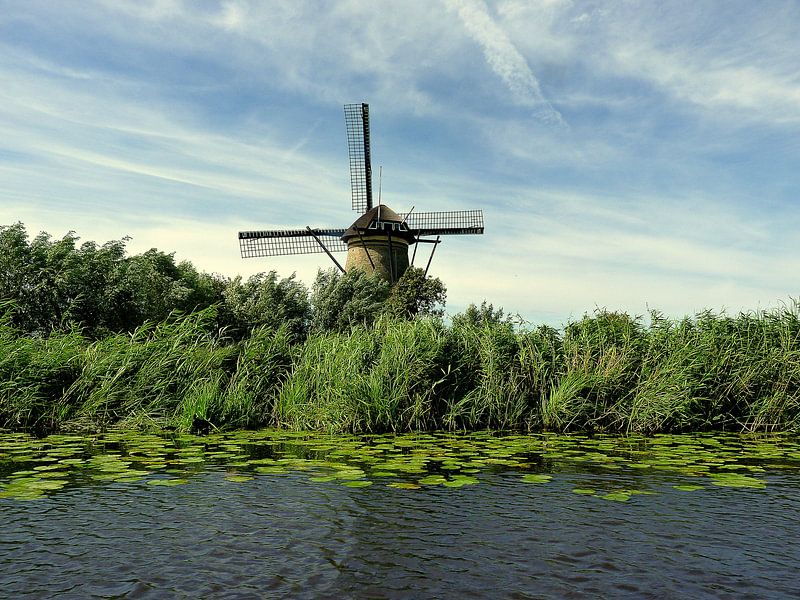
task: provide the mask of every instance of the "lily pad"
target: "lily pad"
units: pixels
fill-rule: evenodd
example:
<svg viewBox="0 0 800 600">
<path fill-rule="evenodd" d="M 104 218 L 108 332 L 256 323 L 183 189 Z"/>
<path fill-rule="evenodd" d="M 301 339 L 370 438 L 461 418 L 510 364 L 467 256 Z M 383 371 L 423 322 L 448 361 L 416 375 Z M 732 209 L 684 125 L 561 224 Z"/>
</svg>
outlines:
<svg viewBox="0 0 800 600">
<path fill-rule="evenodd" d="M 763 489 L 767 486 L 763 480 L 745 475 L 732 473 L 716 473 L 710 475 L 711 481 L 713 485 L 724 487 L 733 487 L 746 488 Z"/>
<path fill-rule="evenodd" d="M 169 478 L 167 479 L 153 479 L 146 482 L 150 485 L 157 486 L 175 486 L 189 483 L 188 480 L 183 478 Z"/>
<path fill-rule="evenodd" d="M 356 488 L 360 488 L 365 487 L 372 485 L 372 482 L 369 480 L 353 480 L 349 481 L 346 481 L 341 484 L 348 487 Z"/>
<path fill-rule="evenodd" d="M 425 485 L 439 485 L 443 484 L 447 481 L 446 478 L 440 475 L 429 475 L 419 480 L 419 483 Z"/>
<path fill-rule="evenodd" d="M 467 485 L 473 485 L 479 483 L 479 479 L 473 477 L 465 476 L 455 476 L 454 478 L 443 483 L 444 486 L 449 487 L 458 488 Z"/>
<path fill-rule="evenodd" d="M 369 474 L 374 477 L 397 477 L 397 473 L 390 471 L 373 471 Z"/>
<path fill-rule="evenodd" d="M 600 497 L 606 500 L 621 502 L 625 502 L 629 500 L 631 496 L 629 493 L 619 492 L 612 492 L 604 495 Z"/>
<path fill-rule="evenodd" d="M 386 485 L 390 487 L 398 489 L 411 490 L 417 490 L 421 488 L 421 486 L 416 484 L 404 482 L 393 482 Z"/>
<path fill-rule="evenodd" d="M 522 481 L 529 483 L 545 483 L 552 480 L 552 476 L 545 474 L 527 474 L 522 477 Z"/>
<path fill-rule="evenodd" d="M 288 469 L 284 467 L 280 466 L 265 466 L 261 467 L 257 467 L 255 470 L 256 473 L 263 474 L 283 474 L 288 473 Z"/>
<path fill-rule="evenodd" d="M 338 479 L 349 480 L 355 480 L 363 478 L 367 475 L 363 470 L 359 469 L 347 469 L 345 470 L 336 471 L 333 475 Z"/>
</svg>

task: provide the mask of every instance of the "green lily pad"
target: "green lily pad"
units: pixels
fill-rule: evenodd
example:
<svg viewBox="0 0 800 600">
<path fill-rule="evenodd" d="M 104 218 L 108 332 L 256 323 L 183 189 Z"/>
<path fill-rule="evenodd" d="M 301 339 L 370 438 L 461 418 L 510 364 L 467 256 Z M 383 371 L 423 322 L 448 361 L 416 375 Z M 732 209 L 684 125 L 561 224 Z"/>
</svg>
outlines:
<svg viewBox="0 0 800 600">
<path fill-rule="evenodd" d="M 188 480 L 183 478 L 169 478 L 167 479 L 153 479 L 146 482 L 150 485 L 157 486 L 175 486 L 189 483 Z"/>
<path fill-rule="evenodd" d="M 348 481 L 345 481 L 341 484 L 348 487 L 356 488 L 360 488 L 365 487 L 372 485 L 372 482 L 368 480 L 352 480 Z"/>
<path fill-rule="evenodd" d="M 456 476 L 452 479 L 444 482 L 443 485 L 447 487 L 451 487 L 456 488 L 461 487 L 467 485 L 472 485 L 480 483 L 477 478 L 465 476 Z"/>
<path fill-rule="evenodd" d="M 0 498 L 8 498 L 20 500 L 32 500 L 44 496 L 46 492 L 60 489 L 67 485 L 68 481 L 64 480 L 42 479 L 35 477 L 22 477 L 13 480 L 0 490 Z"/>
<path fill-rule="evenodd" d="M 545 474 L 527 474 L 522 477 L 522 481 L 529 483 L 545 483 L 552 480 L 552 476 Z"/>
<path fill-rule="evenodd" d="M 397 477 L 397 473 L 390 471 L 373 471 L 369 474 L 374 477 Z"/>
<path fill-rule="evenodd" d="M 573 493 L 581 495 L 592 495 L 596 494 L 596 490 L 588 488 L 574 488 L 572 491 Z"/>
<path fill-rule="evenodd" d="M 447 481 L 446 478 L 440 475 L 429 475 L 419 480 L 419 483 L 425 485 L 439 485 L 443 484 Z"/>
<path fill-rule="evenodd" d="M 124 484 L 136 483 L 144 480 L 144 477 L 140 476 L 127 476 L 114 479 L 114 483 L 126 483 Z"/>
<path fill-rule="evenodd" d="M 359 469 L 348 469 L 344 470 L 336 471 L 333 475 L 338 479 L 351 480 L 355 480 L 365 478 L 366 474 L 363 470 Z"/>
<path fill-rule="evenodd" d="M 416 484 L 404 482 L 393 482 L 387 484 L 387 487 L 398 489 L 411 490 L 417 490 L 421 488 L 421 486 Z"/>
<path fill-rule="evenodd" d="M 625 502 L 629 500 L 631 496 L 629 493 L 619 492 L 611 492 L 599 497 L 604 499 L 614 501 L 621 502 Z"/>
<path fill-rule="evenodd" d="M 288 469 L 284 467 L 280 466 L 265 466 L 261 467 L 255 468 L 255 472 L 261 474 L 283 474 L 288 473 Z"/>
<path fill-rule="evenodd" d="M 710 475 L 712 484 L 723 487 L 735 487 L 761 489 L 766 488 L 766 481 L 745 475 L 732 473 L 715 473 Z"/>
<path fill-rule="evenodd" d="M 57 471 L 51 471 L 41 472 L 37 474 L 38 477 L 43 478 L 47 478 L 60 479 L 65 477 L 69 475 L 69 473 L 62 470 Z"/>
<path fill-rule="evenodd" d="M 201 463 L 205 462 L 205 458 L 201 456 L 189 456 L 185 457 L 171 460 L 169 462 L 173 464 L 188 464 Z"/>
<path fill-rule="evenodd" d="M 694 491 L 705 489 L 705 486 L 697 485 L 693 485 L 688 484 L 684 485 L 676 485 L 672 486 L 673 488 L 681 491 L 685 491 L 689 492 Z"/>
<path fill-rule="evenodd" d="M 58 470 L 66 468 L 60 464 L 50 464 L 48 465 L 41 465 L 34 467 L 34 471 L 39 472 L 43 471 Z"/>
<path fill-rule="evenodd" d="M 45 497 L 44 491 L 38 490 L 24 490 L 16 491 L 6 490 L 4 491 L 0 491 L 0 498 L 10 498 L 16 500 L 32 500 Z"/>
<path fill-rule="evenodd" d="M 334 481 L 337 479 L 335 476 L 330 475 L 328 476 L 317 476 L 311 477 L 310 476 L 309 481 L 319 483 L 324 483 Z"/>
</svg>

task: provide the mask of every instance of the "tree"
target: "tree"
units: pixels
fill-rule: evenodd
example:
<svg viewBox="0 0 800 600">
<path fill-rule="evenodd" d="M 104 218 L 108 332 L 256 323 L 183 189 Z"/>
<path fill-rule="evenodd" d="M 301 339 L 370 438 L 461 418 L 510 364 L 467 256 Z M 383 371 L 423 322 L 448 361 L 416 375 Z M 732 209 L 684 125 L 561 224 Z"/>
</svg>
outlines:
<svg viewBox="0 0 800 600">
<path fill-rule="evenodd" d="M 27 233 L 23 224 L 19 222 L 10 226 L 0 226 L 0 298 L 20 300 L 21 291 L 25 284 L 25 279 L 30 261 L 30 250 Z"/>
<path fill-rule="evenodd" d="M 452 320 L 454 326 L 458 326 L 467 325 L 477 327 L 488 325 L 503 325 L 511 327 L 513 322 L 511 316 L 504 316 L 504 310 L 499 307 L 495 310 L 492 304 L 489 304 L 484 300 L 478 308 L 473 302 L 465 310 L 465 311 L 454 316 Z"/>
<path fill-rule="evenodd" d="M 0 301 L 9 300 L 14 302 L 13 325 L 27 334 L 45 335 L 54 330 L 78 326 L 90 337 L 99 337 L 111 331 L 130 331 L 147 320 L 161 321 L 173 311 L 192 312 L 222 301 L 222 291 L 227 281 L 223 277 L 199 273 L 188 261 L 175 265 L 174 255 L 152 249 L 140 255 L 126 257 L 126 238 L 99 246 L 93 242 L 86 242 L 77 248 L 78 235 L 71 231 L 60 239 L 52 239 L 48 233 L 40 233 L 30 243 L 23 223 L 0 227 Z"/>
<path fill-rule="evenodd" d="M 392 289 L 385 308 L 386 312 L 397 317 L 409 319 L 419 315 L 425 315 L 441 317 L 446 299 L 446 288 L 439 278 L 426 278 L 423 269 L 410 266 L 404 273 Z"/>
<path fill-rule="evenodd" d="M 27 233 L 22 222 L 11 226 L 0 227 L 0 299 L 13 300 L 15 305 L 13 320 L 15 326 L 28 333 L 45 334 L 67 323 L 69 310 L 80 293 L 80 287 L 75 285 L 69 276 L 79 260 L 75 246 L 78 237 L 71 231 L 60 240 L 54 240 L 46 233 L 40 233 L 29 244 Z"/>
<path fill-rule="evenodd" d="M 275 270 L 268 273 L 264 272 L 251 276 L 244 284 L 241 277 L 236 277 L 227 284 L 223 292 L 225 309 L 233 326 L 240 335 L 253 328 L 265 325 L 276 329 L 285 323 L 293 339 L 302 339 L 306 334 L 310 317 L 310 308 L 307 288 L 300 282 L 295 280 L 295 274 L 279 280 Z"/>
<path fill-rule="evenodd" d="M 370 326 L 381 313 L 390 293 L 390 286 L 379 274 L 368 274 L 358 268 L 343 274 L 333 268 L 326 271 L 320 270 L 312 288 L 311 302 L 313 309 L 311 328 L 317 331 L 333 331 L 344 332 L 356 325 Z"/>
<path fill-rule="evenodd" d="M 63 272 L 63 279 L 67 293 L 67 304 L 59 327 L 73 322 L 84 328 L 90 336 L 99 337 L 110 330 L 110 317 L 118 308 L 108 296 L 109 285 L 112 280 L 115 269 L 125 258 L 125 246 L 128 238 L 120 240 L 108 242 L 99 247 L 93 242 L 85 242 L 75 251 L 70 267 Z"/>
</svg>

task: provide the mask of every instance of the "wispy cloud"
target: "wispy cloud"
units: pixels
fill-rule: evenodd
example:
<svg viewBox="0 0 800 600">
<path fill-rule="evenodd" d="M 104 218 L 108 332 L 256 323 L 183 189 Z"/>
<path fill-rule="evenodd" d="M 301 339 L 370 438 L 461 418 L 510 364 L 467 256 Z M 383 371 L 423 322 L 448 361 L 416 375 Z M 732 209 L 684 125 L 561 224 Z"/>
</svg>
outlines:
<svg viewBox="0 0 800 600">
<path fill-rule="evenodd" d="M 523 56 L 517 49 L 503 30 L 490 16 L 486 3 L 482 0 L 446 0 L 447 6 L 452 10 L 456 11 L 468 34 L 482 47 L 486 61 L 492 70 L 503 80 L 517 103 L 532 108 L 541 119 L 554 123 L 564 124 L 562 117 L 543 96 L 539 82 L 532 72 Z"/>
<path fill-rule="evenodd" d="M 741 119 L 747 124 L 755 119 L 780 124 L 800 124 L 800 73 L 789 74 L 775 73 L 761 66 L 742 64 L 715 64 L 698 59 L 695 53 L 678 51 L 666 52 L 641 43 L 623 45 L 615 50 L 614 59 L 621 69 L 651 81 L 676 97 L 712 111 L 727 110 L 729 115 Z"/>
<path fill-rule="evenodd" d="M 754 121 L 797 125 L 800 121 L 800 72 L 795 64 L 800 45 L 800 12 L 795 2 L 774 2 L 768 9 L 759 5 L 708 4 L 696 7 L 689 19 L 682 5 L 656 6 L 646 1 L 610 9 L 599 22 L 601 27 L 596 40 L 607 58 L 601 68 L 651 83 L 674 99 L 709 111 L 707 116 L 741 121 L 746 125 Z"/>
<path fill-rule="evenodd" d="M 218 2 L 93 0 L 69 5 L 31 0 L 4 11 L 0 23 L 0 222 L 24 221 L 59 235 L 72 228 L 85 238 L 104 240 L 132 234 L 134 251 L 157 245 L 205 268 L 231 275 L 273 269 L 311 281 L 318 266 L 328 267 L 325 255 L 241 261 L 236 242 L 236 229 L 304 225 L 346 226 L 350 220 L 347 157 L 340 104 L 363 99 L 371 103 L 375 164 L 384 164 L 383 198 L 397 209 L 438 210 L 485 209 L 486 236 L 446 239 L 431 267 L 448 285 L 451 311 L 483 298 L 531 318 L 559 322 L 599 305 L 642 313 L 648 304 L 677 315 L 706 307 L 752 308 L 782 299 L 794 290 L 788 274 L 798 271 L 800 216 L 796 215 L 800 75 L 795 62 L 800 49 L 796 3 L 773 3 L 774 12 L 727 3 L 658 5 L 649 2 L 597 3 L 468 0 L 334 3 L 227 0 Z"/>
</svg>

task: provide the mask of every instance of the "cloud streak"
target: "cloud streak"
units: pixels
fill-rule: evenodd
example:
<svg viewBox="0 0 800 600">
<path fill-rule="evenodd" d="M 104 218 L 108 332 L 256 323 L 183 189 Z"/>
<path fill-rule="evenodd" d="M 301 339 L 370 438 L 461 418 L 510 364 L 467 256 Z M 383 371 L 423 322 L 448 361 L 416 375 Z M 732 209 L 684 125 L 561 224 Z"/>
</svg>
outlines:
<svg viewBox="0 0 800 600">
<path fill-rule="evenodd" d="M 232 275 L 275 269 L 284 276 L 296 270 L 307 283 L 328 263 L 324 255 L 241 261 L 236 242 L 236 229 L 347 225 L 352 219 L 341 103 L 364 100 L 371 103 L 375 165 L 384 165 L 383 198 L 395 209 L 429 210 L 485 209 L 486 236 L 447 239 L 433 261 L 432 272 L 448 284 L 451 312 L 484 298 L 530 319 L 557 323 L 600 305 L 642 313 L 648 304 L 677 315 L 708 307 L 756 308 L 795 293 L 788 274 L 798 271 L 800 218 L 796 209 L 800 155 L 796 57 L 800 49 L 791 3 L 776 18 L 755 10 L 740 17 L 722 3 L 710 7 L 653 8 L 651 3 L 604 4 L 466 0 L 390 3 L 247 2 L 88 2 L 68 6 L 31 0 L 4 13 L 0 24 L 0 224 L 20 220 L 59 235 L 73 228 L 85 239 L 106 240 L 132 234 L 134 252 L 157 246 L 205 269 Z"/>
<path fill-rule="evenodd" d="M 502 79 L 518 104 L 532 108 L 540 119 L 563 126 L 564 122 L 559 112 L 552 107 L 542 94 L 539 82 L 532 72 L 523 56 L 517 49 L 503 30 L 490 16 L 485 2 L 481 0 L 445 0 L 448 7 L 457 13 L 467 32 L 482 48 L 487 63 L 495 74 Z"/>
</svg>

